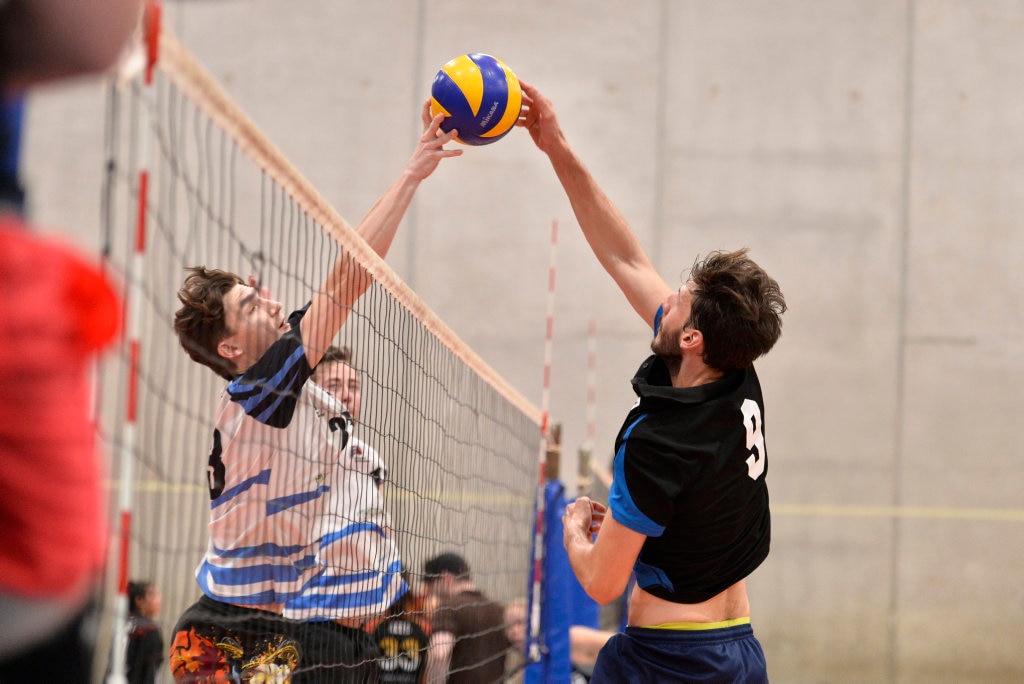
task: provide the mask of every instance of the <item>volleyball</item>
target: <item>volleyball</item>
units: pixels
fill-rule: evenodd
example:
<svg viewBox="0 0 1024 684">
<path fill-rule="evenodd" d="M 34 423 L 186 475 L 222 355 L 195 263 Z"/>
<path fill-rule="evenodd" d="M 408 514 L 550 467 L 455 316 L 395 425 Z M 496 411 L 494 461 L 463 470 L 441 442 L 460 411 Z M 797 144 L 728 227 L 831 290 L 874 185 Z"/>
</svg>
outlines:
<svg viewBox="0 0 1024 684">
<path fill-rule="evenodd" d="M 519 116 L 522 103 L 522 93 L 518 79 L 508 66 L 493 56 L 481 53 L 468 53 L 455 58 L 448 62 L 437 72 L 431 88 L 431 114 L 443 113 L 445 117 L 440 128 L 447 133 L 455 128 L 458 132 L 456 140 L 466 145 L 486 145 L 499 140 L 512 129 Z"/>
</svg>

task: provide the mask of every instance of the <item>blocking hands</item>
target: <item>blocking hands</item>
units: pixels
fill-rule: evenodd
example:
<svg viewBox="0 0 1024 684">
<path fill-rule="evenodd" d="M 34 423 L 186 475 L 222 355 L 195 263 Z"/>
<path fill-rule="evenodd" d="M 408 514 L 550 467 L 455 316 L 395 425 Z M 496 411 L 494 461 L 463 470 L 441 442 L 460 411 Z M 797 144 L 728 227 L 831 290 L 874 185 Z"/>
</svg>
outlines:
<svg viewBox="0 0 1024 684">
<path fill-rule="evenodd" d="M 546 153 L 550 153 L 557 145 L 565 145 L 565 140 L 552 103 L 549 99 L 539 92 L 536 87 L 520 79 L 520 84 L 523 95 L 523 107 L 522 112 L 516 125 L 527 129 L 537 147 Z"/>
<path fill-rule="evenodd" d="M 444 117 L 443 113 L 432 117 L 430 113 L 430 103 L 429 99 L 424 102 L 421 111 L 421 117 L 423 124 L 423 131 L 416 148 L 407 166 L 407 172 L 417 179 L 422 180 L 429 176 L 443 159 L 462 155 L 462 149 L 445 149 L 444 145 L 454 140 L 457 134 L 455 130 L 445 133 L 439 129 Z"/>
</svg>

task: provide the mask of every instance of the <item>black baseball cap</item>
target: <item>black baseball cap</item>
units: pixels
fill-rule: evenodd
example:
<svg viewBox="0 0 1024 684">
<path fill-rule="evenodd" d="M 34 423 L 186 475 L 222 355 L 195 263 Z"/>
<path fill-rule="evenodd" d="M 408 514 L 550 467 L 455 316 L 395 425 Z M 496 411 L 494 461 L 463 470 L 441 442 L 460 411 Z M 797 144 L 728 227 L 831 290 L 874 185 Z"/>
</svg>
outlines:
<svg viewBox="0 0 1024 684">
<path fill-rule="evenodd" d="M 429 581 L 439 579 L 445 572 L 455 577 L 464 577 L 469 575 L 469 568 L 465 559 L 459 555 L 451 552 L 447 552 L 436 556 L 428 560 L 424 563 L 424 569 L 425 579 Z"/>
</svg>

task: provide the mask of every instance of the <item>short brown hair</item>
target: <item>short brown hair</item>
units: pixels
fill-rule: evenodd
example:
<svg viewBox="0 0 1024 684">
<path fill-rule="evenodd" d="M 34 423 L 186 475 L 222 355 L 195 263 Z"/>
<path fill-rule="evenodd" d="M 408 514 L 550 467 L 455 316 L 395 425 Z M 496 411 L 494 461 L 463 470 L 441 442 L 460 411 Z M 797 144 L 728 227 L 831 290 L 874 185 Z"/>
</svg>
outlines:
<svg viewBox="0 0 1024 684">
<path fill-rule="evenodd" d="M 226 271 L 199 266 L 186 268 L 188 275 L 177 294 L 182 306 L 175 314 L 174 327 L 183 348 L 194 361 L 207 366 L 226 379 L 232 379 L 238 374 L 233 365 L 218 353 L 218 345 L 228 334 L 224 304 L 224 296 L 237 285 L 246 283 L 239 275 Z"/>
<path fill-rule="evenodd" d="M 693 282 L 690 325 L 702 333 L 704 340 L 704 362 L 711 367 L 724 371 L 746 368 L 772 348 L 781 335 L 781 316 L 787 308 L 783 295 L 777 282 L 747 256 L 748 249 L 744 248 L 733 252 L 713 252 L 691 266 L 690 278 Z"/>
<path fill-rule="evenodd" d="M 353 354 L 348 346 L 339 346 L 331 345 L 326 350 L 318 363 L 318 367 L 323 364 L 329 362 L 342 362 L 352 366 Z"/>
</svg>

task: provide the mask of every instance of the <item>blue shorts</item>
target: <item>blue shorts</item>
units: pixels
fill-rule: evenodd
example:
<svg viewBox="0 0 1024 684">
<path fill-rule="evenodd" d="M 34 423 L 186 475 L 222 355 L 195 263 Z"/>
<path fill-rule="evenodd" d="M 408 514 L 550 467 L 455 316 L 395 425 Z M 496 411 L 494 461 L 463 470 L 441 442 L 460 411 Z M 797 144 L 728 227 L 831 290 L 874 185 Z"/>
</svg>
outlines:
<svg viewBox="0 0 1024 684">
<path fill-rule="evenodd" d="M 691 682 L 723 684 L 767 684 L 768 680 L 764 653 L 749 623 L 726 627 L 695 630 L 660 629 L 627 627 L 624 633 L 614 635 L 599 652 L 591 679 L 592 684 Z"/>
</svg>

